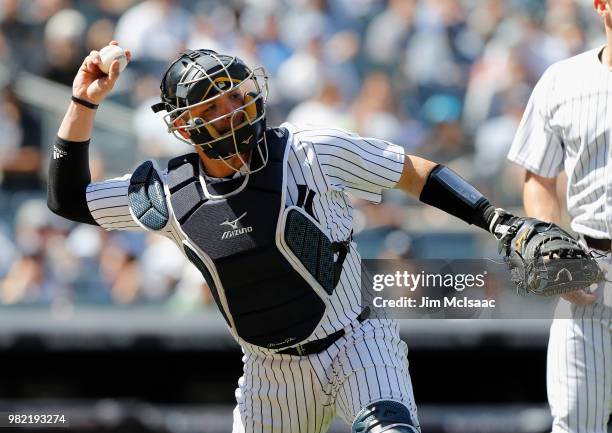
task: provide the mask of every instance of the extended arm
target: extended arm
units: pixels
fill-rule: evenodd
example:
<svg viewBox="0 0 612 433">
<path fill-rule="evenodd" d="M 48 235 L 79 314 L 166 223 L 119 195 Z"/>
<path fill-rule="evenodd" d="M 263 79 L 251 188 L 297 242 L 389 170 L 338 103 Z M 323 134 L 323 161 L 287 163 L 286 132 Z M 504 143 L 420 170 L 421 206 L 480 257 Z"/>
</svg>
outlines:
<svg viewBox="0 0 612 433">
<path fill-rule="evenodd" d="M 491 227 L 491 222 L 494 218 L 495 209 L 485 197 L 466 181 L 447 167 L 413 155 L 406 155 L 402 174 L 396 187 L 418 198 L 424 203 L 431 205 L 461 219 L 470 224 L 474 224 L 492 233 L 495 227 Z M 504 220 L 508 220 L 512 215 L 506 213 Z M 496 226 L 502 219 L 496 219 Z"/>
<path fill-rule="evenodd" d="M 95 117 L 95 109 L 75 102 L 71 101 L 63 120 L 58 131 L 58 137 L 54 146 L 53 155 L 50 161 L 48 185 L 48 205 L 51 210 L 59 215 L 71 220 L 91 224 L 96 224 L 88 209 L 86 198 L 86 187 L 91 182 L 88 159 L 88 147 Z M 96 105 L 102 102 L 113 87 L 119 76 L 119 61 L 115 60 L 112 64 L 108 75 L 102 73 L 98 66 L 100 62 L 98 51 L 93 51 L 85 59 L 76 76 L 73 83 L 73 95 L 87 103 Z M 126 50 L 126 56 L 130 59 L 130 54 Z"/>
<path fill-rule="evenodd" d="M 572 302 L 590 303 L 592 295 L 587 294 L 581 290 L 595 282 L 601 281 L 602 275 L 597 263 L 571 236 L 554 224 L 537 219 L 514 216 L 502 209 L 497 209 L 477 190 L 465 180 L 448 168 L 414 156 L 406 156 L 403 171 L 397 187 L 419 198 L 422 202 L 438 208 L 470 224 L 474 224 L 492 233 L 500 242 L 500 250 L 504 255 L 511 270 L 511 277 L 519 293 L 533 293 L 548 296 L 560 294 Z M 550 209 L 545 206 L 553 204 L 550 189 L 541 184 L 535 184 L 534 189 L 543 195 L 548 194 L 540 204 L 532 203 L 532 210 L 542 217 L 550 216 L 556 207 Z M 556 203 L 557 214 L 560 206 Z"/>
</svg>

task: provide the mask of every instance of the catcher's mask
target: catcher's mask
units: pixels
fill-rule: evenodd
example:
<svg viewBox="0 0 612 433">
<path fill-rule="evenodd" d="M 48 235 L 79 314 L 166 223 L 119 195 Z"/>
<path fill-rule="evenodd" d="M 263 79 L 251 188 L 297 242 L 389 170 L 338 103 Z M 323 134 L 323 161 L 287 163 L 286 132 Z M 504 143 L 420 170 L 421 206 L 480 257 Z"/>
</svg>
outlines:
<svg viewBox="0 0 612 433">
<path fill-rule="evenodd" d="M 245 167 L 250 165 L 242 158 L 247 152 L 256 149 L 258 153 L 257 163 L 253 162 L 246 172 L 252 173 L 264 167 L 268 158 L 267 146 L 265 138 L 265 104 L 268 96 L 267 77 L 263 68 L 250 69 L 244 62 L 235 56 L 223 55 L 211 50 L 186 50 L 168 68 L 161 82 L 161 102 L 152 106 L 153 112 L 167 111 L 163 118 L 170 132 L 183 141 L 194 146 L 200 146 L 203 152 L 211 159 L 219 159 L 236 171 L 226 160 L 237 155 Z M 235 95 L 237 91 L 241 95 L 242 105 L 230 112 L 213 119 L 206 121 L 200 117 L 195 117 L 190 110 L 201 105 L 208 104 L 225 95 Z M 215 128 L 214 123 L 228 119 L 231 127 L 227 132 L 221 133 Z M 189 133 L 189 139 L 184 138 L 180 131 Z"/>
</svg>

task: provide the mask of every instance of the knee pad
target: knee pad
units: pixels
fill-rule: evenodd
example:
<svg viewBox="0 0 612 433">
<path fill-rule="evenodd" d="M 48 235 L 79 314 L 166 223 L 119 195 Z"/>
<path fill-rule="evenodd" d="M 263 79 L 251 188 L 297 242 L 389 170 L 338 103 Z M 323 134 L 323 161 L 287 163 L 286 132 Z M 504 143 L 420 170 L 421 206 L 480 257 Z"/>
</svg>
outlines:
<svg viewBox="0 0 612 433">
<path fill-rule="evenodd" d="M 398 402 L 389 400 L 383 400 L 369 405 L 358 413 L 352 425 L 351 433 L 420 433 L 419 428 L 415 426 L 407 407 Z"/>
</svg>

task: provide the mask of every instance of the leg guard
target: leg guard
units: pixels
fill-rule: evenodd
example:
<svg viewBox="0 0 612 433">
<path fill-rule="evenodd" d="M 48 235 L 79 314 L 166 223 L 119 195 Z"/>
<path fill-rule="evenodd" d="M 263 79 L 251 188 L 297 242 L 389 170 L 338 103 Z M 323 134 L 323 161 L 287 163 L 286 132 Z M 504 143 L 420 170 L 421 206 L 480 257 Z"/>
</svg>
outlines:
<svg viewBox="0 0 612 433">
<path fill-rule="evenodd" d="M 352 425 L 351 433 L 420 433 L 420 431 L 414 424 L 411 418 L 408 408 L 399 402 L 388 400 L 383 400 L 369 405 L 358 413 Z"/>
</svg>

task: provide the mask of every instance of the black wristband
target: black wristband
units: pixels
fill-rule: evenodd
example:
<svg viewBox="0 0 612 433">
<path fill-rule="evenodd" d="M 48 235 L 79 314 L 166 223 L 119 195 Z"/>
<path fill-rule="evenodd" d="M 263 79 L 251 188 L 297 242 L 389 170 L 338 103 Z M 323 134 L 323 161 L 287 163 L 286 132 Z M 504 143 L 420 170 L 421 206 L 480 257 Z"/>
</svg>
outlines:
<svg viewBox="0 0 612 433">
<path fill-rule="evenodd" d="M 76 103 L 84 106 L 88 108 L 96 110 L 97 109 L 99 105 L 90 102 L 72 95 L 71 98 L 72 101 Z"/>
<path fill-rule="evenodd" d="M 484 229 L 493 233 L 493 228 L 491 227 L 491 223 L 495 214 L 496 208 L 487 200 L 481 203 L 477 210 L 473 220 L 472 219 L 472 224 Z"/>
</svg>

